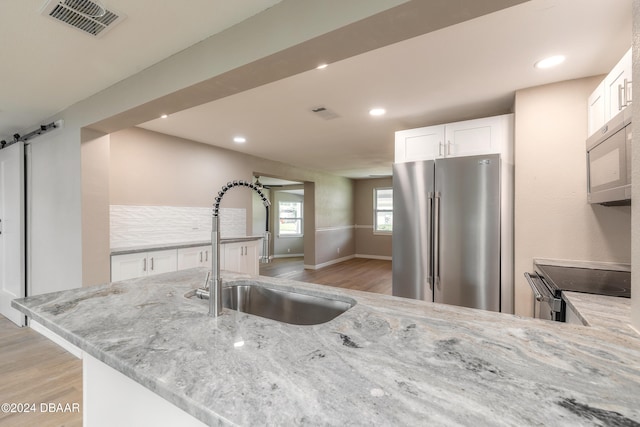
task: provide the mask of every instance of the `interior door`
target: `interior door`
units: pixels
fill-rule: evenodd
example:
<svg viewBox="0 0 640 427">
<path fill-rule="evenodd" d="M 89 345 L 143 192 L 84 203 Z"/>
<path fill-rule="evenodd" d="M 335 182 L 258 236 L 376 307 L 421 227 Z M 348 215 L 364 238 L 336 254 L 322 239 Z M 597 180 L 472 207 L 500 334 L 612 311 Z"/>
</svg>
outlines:
<svg viewBox="0 0 640 427">
<path fill-rule="evenodd" d="M 21 327 L 25 325 L 25 316 L 11 307 L 11 300 L 25 296 L 25 237 L 24 146 L 24 142 L 18 142 L 0 150 L 0 313 Z"/>
</svg>

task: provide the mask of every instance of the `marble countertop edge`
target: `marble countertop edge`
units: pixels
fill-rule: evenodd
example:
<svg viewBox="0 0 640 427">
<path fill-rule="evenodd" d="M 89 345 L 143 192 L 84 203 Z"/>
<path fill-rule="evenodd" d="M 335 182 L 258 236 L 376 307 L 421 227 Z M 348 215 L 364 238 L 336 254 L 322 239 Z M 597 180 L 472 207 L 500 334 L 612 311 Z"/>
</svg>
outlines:
<svg viewBox="0 0 640 427">
<path fill-rule="evenodd" d="M 166 250 L 186 248 L 211 245 L 211 240 L 202 240 L 204 241 L 182 242 L 177 242 L 161 244 L 138 245 L 112 248 L 110 250 L 111 257 L 112 256 L 128 254 L 160 250 Z M 260 235 L 256 235 L 252 236 L 232 236 L 221 238 L 221 244 L 234 243 L 236 242 L 251 241 L 263 239 L 264 236 Z"/>
<path fill-rule="evenodd" d="M 604 269 L 631 272 L 631 264 L 612 262 L 593 261 L 575 260 L 552 259 L 548 258 L 533 258 L 533 262 L 543 265 L 548 265 L 564 267 L 599 269 Z"/>
</svg>

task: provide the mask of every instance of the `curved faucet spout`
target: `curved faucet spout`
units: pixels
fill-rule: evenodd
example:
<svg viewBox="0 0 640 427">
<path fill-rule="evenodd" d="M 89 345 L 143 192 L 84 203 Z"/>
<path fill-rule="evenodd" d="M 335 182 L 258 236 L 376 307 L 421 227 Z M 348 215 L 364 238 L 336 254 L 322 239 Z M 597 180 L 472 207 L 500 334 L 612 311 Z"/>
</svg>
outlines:
<svg viewBox="0 0 640 427">
<path fill-rule="evenodd" d="M 212 262 L 211 279 L 209 283 L 209 316 L 216 317 L 222 313 L 222 282 L 220 274 L 220 258 L 219 207 L 222 200 L 227 191 L 234 187 L 243 186 L 255 191 L 261 198 L 266 210 L 267 223 L 263 243 L 263 254 L 261 258 L 261 262 L 269 262 L 269 217 L 269 208 L 271 204 L 262 191 L 262 187 L 247 181 L 241 180 L 235 180 L 223 186 L 215 200 L 213 207 L 212 238 Z"/>
</svg>

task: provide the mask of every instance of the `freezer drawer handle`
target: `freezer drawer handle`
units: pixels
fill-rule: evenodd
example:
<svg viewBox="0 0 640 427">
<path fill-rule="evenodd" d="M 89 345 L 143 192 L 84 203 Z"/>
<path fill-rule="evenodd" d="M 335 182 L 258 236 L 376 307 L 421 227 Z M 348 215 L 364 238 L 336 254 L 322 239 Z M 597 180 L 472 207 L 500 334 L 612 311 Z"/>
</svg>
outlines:
<svg viewBox="0 0 640 427">
<path fill-rule="evenodd" d="M 560 312 L 562 308 L 562 302 L 560 298 L 555 298 L 544 285 L 540 285 L 536 282 L 542 279 L 538 278 L 533 278 L 529 273 L 525 272 L 524 275 L 532 290 L 537 301 L 549 303 L 552 311 L 556 312 Z"/>
</svg>

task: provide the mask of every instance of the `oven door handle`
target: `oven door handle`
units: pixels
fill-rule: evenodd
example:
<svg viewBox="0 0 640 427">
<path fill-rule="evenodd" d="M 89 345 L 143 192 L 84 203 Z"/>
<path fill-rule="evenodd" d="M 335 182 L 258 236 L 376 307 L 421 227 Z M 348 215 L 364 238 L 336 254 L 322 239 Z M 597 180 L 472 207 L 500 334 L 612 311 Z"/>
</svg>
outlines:
<svg viewBox="0 0 640 427">
<path fill-rule="evenodd" d="M 544 284 L 540 285 L 536 282 L 542 280 L 539 277 L 533 278 L 529 273 L 525 272 L 524 275 L 526 279 L 534 293 L 535 299 L 541 302 L 547 302 L 550 306 L 552 311 L 556 312 L 560 312 L 562 309 L 562 301 L 560 298 L 556 298 L 546 287 Z"/>
</svg>

